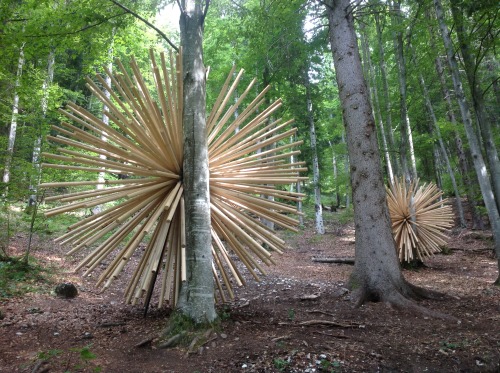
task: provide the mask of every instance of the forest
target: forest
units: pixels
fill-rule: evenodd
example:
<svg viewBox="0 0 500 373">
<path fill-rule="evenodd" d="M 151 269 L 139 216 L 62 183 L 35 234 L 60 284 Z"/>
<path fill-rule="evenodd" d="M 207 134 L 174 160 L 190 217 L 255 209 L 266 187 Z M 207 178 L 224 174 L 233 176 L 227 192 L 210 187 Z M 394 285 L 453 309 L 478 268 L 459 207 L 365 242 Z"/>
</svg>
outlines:
<svg viewBox="0 0 500 373">
<path fill-rule="evenodd" d="M 145 0 L 25 1 L 3 0 L 0 4 L 0 171 L 0 372 L 496 372 L 500 371 L 500 130 L 499 6 L 496 1 L 448 0 L 217 0 Z"/>
</svg>

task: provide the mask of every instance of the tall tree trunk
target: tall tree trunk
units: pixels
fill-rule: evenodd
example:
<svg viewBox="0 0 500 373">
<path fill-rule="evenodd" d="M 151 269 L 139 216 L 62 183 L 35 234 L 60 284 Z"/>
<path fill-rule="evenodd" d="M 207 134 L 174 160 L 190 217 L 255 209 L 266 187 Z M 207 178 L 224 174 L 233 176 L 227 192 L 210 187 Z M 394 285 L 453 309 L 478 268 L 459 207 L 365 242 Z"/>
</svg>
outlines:
<svg viewBox="0 0 500 373">
<path fill-rule="evenodd" d="M 360 25 L 362 45 L 363 60 L 365 65 L 366 77 L 365 77 L 371 96 L 371 100 L 373 107 L 376 120 L 379 126 L 379 129 L 385 156 L 388 177 L 391 184 L 394 180 L 394 175 L 388 145 L 385 128 L 380 110 L 379 100 L 375 74 L 370 55 L 368 41 L 364 25 L 361 21 Z M 370 85 L 370 79 L 372 80 Z"/>
<path fill-rule="evenodd" d="M 378 147 L 376 128 L 369 101 L 367 88 L 363 76 L 358 46 L 354 29 L 352 9 L 349 0 L 333 0 L 326 5 L 330 30 L 329 34 L 344 120 L 346 125 L 350 164 L 356 237 L 355 250 L 355 267 L 350 280 L 351 287 L 358 290 L 358 304 L 371 300 L 385 301 L 400 306 L 409 306 L 414 304 L 407 298 L 413 296 L 416 288 L 406 282 L 402 275 L 393 237 L 389 215 Z"/>
<path fill-rule="evenodd" d="M 403 40 L 402 30 L 399 30 L 402 16 L 400 5 L 400 1 L 394 1 L 393 3 L 395 14 L 393 18 L 395 24 L 398 29 L 395 34 L 394 44 L 395 46 L 395 54 L 397 63 L 400 98 L 400 130 L 401 138 L 400 151 L 402 167 L 404 177 L 413 180 L 417 178 L 416 162 L 408 113 L 407 102 L 406 60 L 405 62 Z M 409 152 L 410 158 L 411 169 L 408 169 L 408 162 L 407 158 Z"/>
<path fill-rule="evenodd" d="M 320 187 L 320 174 L 318 157 L 317 152 L 317 146 L 314 117 L 313 112 L 309 78 L 309 69 L 306 69 L 304 76 L 304 81 L 306 93 L 307 118 L 309 123 L 310 143 L 312 154 L 313 181 L 315 214 L 315 225 L 317 234 L 323 234 L 325 233 L 323 220 Z"/>
<path fill-rule="evenodd" d="M 114 44 L 115 28 L 113 28 L 112 33 L 111 41 L 110 45 L 108 49 L 108 59 L 107 70 L 111 73 L 113 68 L 114 48 Z M 106 126 L 109 125 L 109 109 L 107 105 L 103 105 L 102 121 Z M 105 172 L 103 171 L 98 174 L 98 184 L 96 185 L 96 189 L 100 189 L 104 188 Z M 105 82 L 107 87 L 111 88 L 112 85 L 111 74 L 105 74 Z M 106 87 L 103 91 L 106 98 L 110 100 L 111 93 Z M 102 206 L 100 205 L 94 207 L 93 212 L 98 214 L 101 210 Z M 101 135 L 101 140 L 107 143 L 107 135 L 104 131 Z M 107 158 L 105 154 L 100 154 L 99 158 L 104 160 Z"/>
<path fill-rule="evenodd" d="M 300 198 L 298 202 L 297 200 L 297 210 L 299 214 L 299 225 L 301 228 L 304 224 L 302 210 L 302 201 Z M 301 193 L 301 182 L 300 180 L 290 186 L 290 191 L 293 192 L 293 189 L 295 185 L 296 191 L 297 193 Z M 295 163 L 295 158 L 293 154 L 294 153 L 292 153 L 290 161 L 291 164 Z M 290 139 L 291 144 L 292 143 L 294 142 L 295 137 L 293 134 Z"/>
<path fill-rule="evenodd" d="M 348 185 L 346 188 L 345 199 L 345 208 L 348 209 L 350 208 L 350 199 L 352 186 Z M 349 175 L 350 173 L 350 164 L 349 155 L 348 151 L 345 155 L 344 168 L 345 175 Z M 342 133 L 342 143 L 346 144 L 346 148 L 349 145 L 347 145 L 346 134 L 344 130 Z M 345 128 L 346 126 L 345 117 L 343 117 L 344 127 Z"/>
<path fill-rule="evenodd" d="M 183 181 L 186 215 L 186 269 L 187 281 L 183 283 L 179 303 L 179 308 L 181 312 L 198 323 L 215 321 L 216 315 L 214 300 L 214 286 L 212 268 L 210 209 L 208 156 L 206 118 L 206 80 L 202 44 L 203 38 L 204 16 L 202 2 L 197 0 L 182 0 L 181 4 L 180 29 L 182 51 L 183 81 L 183 112 L 182 116 L 183 126 L 184 155 L 183 168 Z"/>
<path fill-rule="evenodd" d="M 419 80 L 424 98 L 426 107 L 432 124 L 432 131 L 435 132 L 438 141 L 439 147 L 440 152 L 443 159 L 453 187 L 456 200 L 456 204 L 460 225 L 462 228 L 466 228 L 467 226 L 465 219 L 461 198 L 454 172 L 451 165 L 444 142 L 442 138 L 441 133 L 434 110 L 425 81 L 423 75 L 419 71 Z M 436 156 L 436 161 L 438 160 Z"/>
<path fill-rule="evenodd" d="M 19 95 L 18 90 L 20 86 L 21 82 L 22 72 L 25 60 L 24 57 L 24 42 L 20 48 L 17 71 L 16 75 L 15 88 L 13 100 L 12 112 L 8 143 L 7 151 L 4 168 L 3 181 L 6 184 L 5 189 L 5 195 L 9 194 L 8 193 L 8 184 L 10 181 L 10 170 L 13 157 L 14 149 L 15 142 L 17 133 L 17 119 L 19 111 Z"/>
<path fill-rule="evenodd" d="M 463 182 L 466 188 L 469 207 L 471 213 L 472 229 L 478 229 L 483 230 L 484 226 L 482 218 L 477 206 L 475 187 L 472 183 L 469 170 L 470 170 L 470 165 L 465 151 L 463 147 L 462 139 L 458 131 L 456 129 L 453 132 L 460 170 Z M 443 96 L 445 98 L 447 110 L 447 114 L 449 121 L 453 124 L 454 129 L 458 128 L 450 93 L 447 86 L 443 68 L 440 57 L 435 58 L 436 71 L 439 77 Z M 433 39 L 434 35 L 431 30 L 431 45 L 435 50 Z"/>
<path fill-rule="evenodd" d="M 38 185 L 40 181 L 41 172 L 40 161 L 43 134 L 42 133 L 42 123 L 40 123 L 37 136 L 34 143 L 32 159 L 32 164 L 35 171 L 35 175 L 32 179 L 30 187 L 31 195 L 28 202 L 30 206 L 36 203 Z M 42 96 L 41 101 L 42 121 L 45 119 L 48 107 L 49 91 L 50 85 L 52 84 L 54 73 L 55 53 L 53 48 L 49 53 L 47 64 L 47 75 L 42 85 Z"/>
<path fill-rule="evenodd" d="M 387 76 L 387 71 L 385 59 L 385 50 L 383 41 L 382 28 L 380 22 L 380 16 L 378 12 L 374 14 L 376 25 L 377 36 L 379 51 L 379 67 L 382 81 L 383 95 L 385 103 L 386 118 L 386 122 L 388 130 L 388 140 L 391 152 L 396 149 L 393 136 L 392 119 L 392 115 L 391 113 L 392 109 L 391 100 L 389 94 L 389 88 Z M 394 174 L 401 176 L 401 173 L 399 165 L 399 159 L 393 157 Z"/>
<path fill-rule="evenodd" d="M 302 204 L 302 199 L 300 199 L 297 204 L 297 210 L 300 214 L 299 215 L 299 226 L 302 227 L 304 226 L 304 220 L 302 212 L 303 211 Z M 297 180 L 296 189 L 297 193 L 301 193 L 302 188 L 300 179 L 298 182 Z"/>
<path fill-rule="evenodd" d="M 481 133 L 482 140 L 488 162 L 492 185 L 498 210 L 500 211 L 500 162 L 493 136 L 484 101 L 484 97 L 477 78 L 477 66 L 470 51 L 463 19 L 462 11 L 459 7 L 457 0 L 452 0 L 451 5 L 452 13 L 455 24 L 455 29 L 459 41 L 460 49 L 464 64 L 465 70 L 472 99 L 475 114 Z"/>
<path fill-rule="evenodd" d="M 337 154 L 336 154 L 332 144 L 329 140 L 329 144 L 332 150 L 332 162 L 333 174 L 335 193 L 335 205 L 338 209 L 339 208 L 341 203 L 340 194 L 340 187 L 338 177 L 338 167 Z"/>
<path fill-rule="evenodd" d="M 474 131 L 468 106 L 460 79 L 458 67 L 454 54 L 453 47 L 448 28 L 445 22 L 442 6 L 440 0 L 433 0 L 435 5 L 436 15 L 440 28 L 452 77 L 456 97 L 458 101 L 467 136 L 472 157 L 478 180 L 489 218 L 493 234 L 495 250 L 498 261 L 498 265 L 499 275 L 495 283 L 500 285 L 500 215 L 496 205 L 490 181 L 486 170 L 486 166 L 483 158 L 477 137 Z"/>
</svg>

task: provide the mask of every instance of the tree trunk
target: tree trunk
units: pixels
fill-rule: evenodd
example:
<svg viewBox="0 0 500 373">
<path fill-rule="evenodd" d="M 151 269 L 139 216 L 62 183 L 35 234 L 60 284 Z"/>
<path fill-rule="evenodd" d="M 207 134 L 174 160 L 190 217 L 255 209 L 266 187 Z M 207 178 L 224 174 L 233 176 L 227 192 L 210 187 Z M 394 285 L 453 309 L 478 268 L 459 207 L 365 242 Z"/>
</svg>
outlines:
<svg viewBox="0 0 500 373">
<path fill-rule="evenodd" d="M 17 119 L 19 111 L 19 95 L 18 90 L 20 86 L 23 67 L 25 62 L 24 55 L 24 42 L 20 49 L 17 72 L 16 75 L 15 88 L 13 100 L 12 112 L 8 143 L 7 151 L 4 168 L 3 181 L 6 184 L 5 189 L 5 195 L 9 194 L 8 193 L 8 184 L 10 181 L 10 170 L 14 151 L 14 147 L 16 138 L 17 130 Z"/>
<path fill-rule="evenodd" d="M 202 2 L 195 0 L 183 0 L 181 4 L 180 29 L 182 52 L 183 80 L 183 111 L 182 115 L 183 127 L 184 154 L 183 167 L 183 181 L 186 215 L 186 269 L 187 281 L 182 286 L 179 302 L 180 311 L 197 323 L 211 322 L 215 320 L 216 316 L 214 301 L 214 286 L 212 268 L 211 236 L 209 185 L 209 177 L 206 120 L 206 79 L 202 48 L 204 17 Z"/>
<path fill-rule="evenodd" d="M 414 287 L 406 282 L 402 275 L 391 228 L 377 140 L 375 123 L 369 101 L 367 89 L 363 76 L 357 41 L 354 29 L 352 11 L 349 0 L 336 0 L 327 5 L 327 11 L 330 29 L 329 35 L 344 119 L 346 126 L 350 164 L 356 235 L 355 250 L 355 266 L 350 281 L 351 287 L 357 289 L 358 305 L 369 300 L 384 301 L 401 306 L 409 306 L 414 304 L 407 297 L 416 296 Z"/>
<path fill-rule="evenodd" d="M 394 44 L 396 53 L 395 52 L 398 70 L 398 75 L 400 98 L 400 130 L 401 138 L 400 151 L 403 175 L 411 180 L 415 180 L 417 177 L 416 163 L 411 130 L 408 114 L 406 92 L 407 94 L 406 69 L 406 64 L 403 49 L 403 42 L 402 33 L 399 29 L 395 34 Z M 402 17 L 399 1 L 394 1 L 394 6 L 395 16 L 393 17 L 396 27 L 399 28 L 401 22 L 400 17 Z M 408 162 L 407 158 L 408 152 L 410 156 L 411 169 L 408 169 Z"/>
<path fill-rule="evenodd" d="M 312 154 L 313 181 L 315 213 L 315 221 L 316 233 L 321 235 L 325 233 L 322 214 L 322 209 L 320 188 L 320 184 L 319 180 L 320 176 L 318 156 L 317 151 L 315 127 L 310 88 L 309 75 L 309 69 L 306 69 L 304 76 L 304 80 L 306 92 L 307 118 L 309 123 L 310 137 L 310 143 Z"/>
<path fill-rule="evenodd" d="M 338 177 L 338 169 L 337 154 L 336 154 L 332 144 L 329 140 L 329 144 L 332 150 L 332 162 L 333 174 L 335 193 L 335 204 L 337 208 L 340 207 L 341 202 L 340 195 L 340 187 Z"/>
<path fill-rule="evenodd" d="M 463 182 L 466 188 L 468 202 L 471 213 L 472 229 L 478 229 L 483 230 L 484 226 L 481 215 L 477 207 L 476 194 L 474 190 L 475 189 L 469 173 L 470 165 L 465 151 L 463 147 L 462 138 L 456 129 L 454 132 L 455 145 L 459 162 L 460 171 L 461 173 Z M 448 89 L 444 75 L 444 70 L 439 56 L 435 60 L 436 70 L 439 77 L 443 96 L 445 99 L 447 106 L 447 115 L 449 120 L 455 129 L 458 127 L 451 99 L 451 95 Z M 431 46 L 435 49 L 433 38 L 434 35 L 431 30 Z"/>
<path fill-rule="evenodd" d="M 460 225 L 463 229 L 467 227 L 466 223 L 460 194 L 453 169 L 452 169 L 445 145 L 442 138 L 441 133 L 434 110 L 426 85 L 423 75 L 419 72 L 419 79 L 423 94 L 425 102 L 432 124 L 432 128 L 435 133 L 438 140 L 439 148 L 445 164 L 446 168 L 451 180 L 456 200 L 456 205 L 459 218 Z"/>
<path fill-rule="evenodd" d="M 366 79 L 372 99 L 371 101 L 374 106 L 374 112 L 379 128 L 386 161 L 387 173 L 391 184 L 394 180 L 394 177 L 388 145 L 385 128 L 380 110 L 375 74 L 370 55 L 368 42 L 366 32 L 364 29 L 364 25 L 361 21 L 360 25 L 362 44 L 363 60 L 366 65 Z M 370 84 L 370 79 L 371 77 L 372 83 Z"/>
<path fill-rule="evenodd" d="M 456 0 L 452 0 L 451 5 L 452 13 L 455 24 L 455 28 L 458 38 L 465 69 L 473 104 L 474 110 L 480 130 L 485 151 L 488 162 L 492 185 L 498 211 L 500 212 L 500 162 L 495 144 L 490 122 L 488 119 L 487 111 L 485 106 L 483 94 L 477 78 L 477 66 L 470 51 L 465 29 L 462 12 Z"/>
<path fill-rule="evenodd" d="M 488 214 L 494 239 L 495 250 L 497 258 L 500 258 L 500 215 L 496 205 L 490 181 L 486 171 L 486 167 L 472 123 L 470 113 L 460 79 L 458 67 L 454 54 L 453 46 L 450 37 L 449 31 L 444 19 L 443 11 L 440 0 L 433 0 L 435 5 L 436 15 L 440 28 L 452 77 L 456 97 L 459 104 L 472 157 L 482 195 Z M 500 282 L 500 259 L 499 261 L 499 276 L 496 283 Z"/>
<path fill-rule="evenodd" d="M 300 214 L 299 215 L 299 226 L 302 227 L 304 226 L 304 220 L 302 212 L 303 208 L 302 207 L 302 199 L 300 199 L 297 203 L 297 210 Z M 301 180 L 297 181 L 296 188 L 297 193 L 301 193 Z"/>
<path fill-rule="evenodd" d="M 32 158 L 32 163 L 35 174 L 31 181 L 30 189 L 31 193 L 28 203 L 31 206 L 35 204 L 37 200 L 37 192 L 41 174 L 40 159 L 43 133 L 42 132 L 42 123 L 39 123 L 37 137 L 34 144 Z M 52 84 L 54 73 L 55 53 L 53 48 L 49 53 L 47 64 L 47 75 L 42 85 L 41 112 L 42 110 L 42 121 L 45 119 L 48 107 L 49 91 L 50 85 Z"/>
<path fill-rule="evenodd" d="M 385 52 L 383 40 L 382 35 L 382 29 L 380 23 L 380 16 L 377 12 L 374 15 L 375 18 L 377 35 L 379 51 L 379 67 L 382 81 L 383 95 L 386 107 L 385 106 L 386 116 L 386 122 L 388 130 L 388 137 L 390 149 L 393 151 L 395 150 L 394 137 L 393 139 L 392 117 L 391 112 L 392 108 L 391 104 L 391 100 L 389 96 L 389 88 L 386 69 L 385 56 Z M 397 158 L 393 158 L 394 174 L 401 176 L 399 165 L 399 161 Z"/>
<path fill-rule="evenodd" d="M 113 29 L 112 34 L 111 42 L 108 51 L 108 63 L 107 68 L 109 72 L 112 72 L 113 66 L 114 47 L 114 43 L 115 29 Z M 105 125 L 109 125 L 109 116 L 106 114 L 109 113 L 109 109 L 107 105 L 103 105 L 102 121 Z M 103 171 L 98 174 L 98 184 L 96 185 L 96 189 L 100 189 L 104 188 L 105 172 Z M 107 86 L 111 88 L 112 83 L 110 74 L 105 74 L 105 82 Z M 106 98 L 110 100 L 111 93 L 106 87 L 103 91 Z M 96 214 L 100 212 L 103 206 L 99 205 L 94 207 L 93 212 Z M 107 135 L 104 131 L 101 135 L 101 140 L 107 143 Z M 105 154 L 100 154 L 99 158 L 104 160 L 107 158 Z"/>
<path fill-rule="evenodd" d="M 299 213 L 299 227 L 303 227 L 304 224 L 302 212 L 302 201 L 300 198 L 297 202 L 297 210 Z M 290 186 L 290 190 L 292 193 L 295 186 L 297 193 L 301 193 L 301 182 L 300 180 Z M 293 154 L 291 156 L 290 162 L 291 164 L 295 163 L 295 158 Z M 293 143 L 295 138 L 294 134 L 290 138 L 290 142 Z"/>
</svg>

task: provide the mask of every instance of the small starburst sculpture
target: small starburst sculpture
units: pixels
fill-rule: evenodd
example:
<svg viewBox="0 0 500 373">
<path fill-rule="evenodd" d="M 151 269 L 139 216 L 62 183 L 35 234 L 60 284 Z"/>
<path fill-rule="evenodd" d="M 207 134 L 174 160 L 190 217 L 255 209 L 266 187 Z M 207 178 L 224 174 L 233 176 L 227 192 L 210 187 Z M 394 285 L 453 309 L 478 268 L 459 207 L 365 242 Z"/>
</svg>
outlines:
<svg viewBox="0 0 500 373">
<path fill-rule="evenodd" d="M 451 206 L 446 204 L 447 200 L 439 200 L 443 193 L 432 183 L 418 187 L 418 180 L 407 185 L 404 179 L 400 181 L 396 180 L 387 189 L 387 197 L 393 232 L 400 262 L 410 262 L 416 259 L 421 260 L 441 251 L 441 247 L 446 244 L 446 237 L 445 231 L 453 226 L 453 216 Z"/>
<path fill-rule="evenodd" d="M 104 262 L 109 263 L 100 275 L 97 284 L 105 289 L 118 277 L 133 255 L 139 253 L 140 258 L 125 292 L 126 301 L 133 304 L 143 298 L 150 298 L 156 282 L 160 282 L 159 306 L 166 302 L 176 305 L 181 284 L 186 278 L 186 234 L 182 176 L 183 154 L 182 115 L 182 64 L 179 55 L 161 53 L 159 61 L 150 50 L 151 67 L 154 89 L 150 89 L 135 60 L 131 59 L 130 72 L 117 60 L 118 72 L 105 71 L 112 81 L 111 87 L 102 76 L 97 75 L 97 83 L 87 78 L 89 90 L 105 105 L 109 124 L 83 108 L 71 103 L 62 112 L 70 121 L 54 127 L 59 135 L 47 137 L 50 141 L 60 144 L 56 154 L 44 153 L 44 157 L 55 161 L 42 166 L 70 170 L 86 171 L 96 175 L 91 180 L 47 183 L 40 185 L 45 188 L 76 188 L 76 192 L 45 198 L 49 201 L 58 201 L 61 205 L 46 211 L 46 216 L 102 206 L 100 211 L 68 227 L 68 232 L 56 240 L 72 247 L 69 255 L 89 247 L 90 252 L 75 269 L 86 268 L 85 276 Z M 289 127 L 292 121 L 273 120 L 273 116 L 281 104 L 281 99 L 264 108 L 266 88 L 247 104 L 246 99 L 255 83 L 255 78 L 231 106 L 234 93 L 243 73 L 234 74 L 233 67 L 207 119 L 209 156 L 213 267 L 214 280 L 222 301 L 233 296 L 233 284 L 241 285 L 245 282 L 234 257 L 239 259 L 255 279 L 266 272 L 262 266 L 274 263 L 272 252 L 281 253 L 286 244 L 263 221 L 296 231 L 298 225 L 296 203 L 305 195 L 287 191 L 284 187 L 304 179 L 299 173 L 306 170 L 303 162 L 289 162 L 299 151 L 291 149 L 302 143 L 288 141 L 297 129 Z M 141 243 L 147 244 L 145 250 L 138 250 Z M 98 181 L 97 175 L 104 173 L 105 177 Z"/>
</svg>

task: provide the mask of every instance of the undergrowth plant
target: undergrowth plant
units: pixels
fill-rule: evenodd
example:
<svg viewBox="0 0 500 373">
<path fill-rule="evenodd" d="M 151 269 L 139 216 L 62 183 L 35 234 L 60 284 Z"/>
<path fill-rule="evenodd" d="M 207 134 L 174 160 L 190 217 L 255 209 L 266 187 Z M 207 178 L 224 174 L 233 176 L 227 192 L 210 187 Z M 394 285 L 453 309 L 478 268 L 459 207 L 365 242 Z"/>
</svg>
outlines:
<svg viewBox="0 0 500 373">
<path fill-rule="evenodd" d="M 67 350 L 53 349 L 46 351 L 39 352 L 37 356 L 38 360 L 37 367 L 40 362 L 55 362 L 56 358 L 62 360 L 60 364 L 64 366 L 64 373 L 79 372 L 83 370 L 97 373 L 102 371 L 102 367 L 92 362 L 97 356 L 91 350 L 91 344 L 90 344 L 83 347 L 71 348 Z"/>
</svg>

